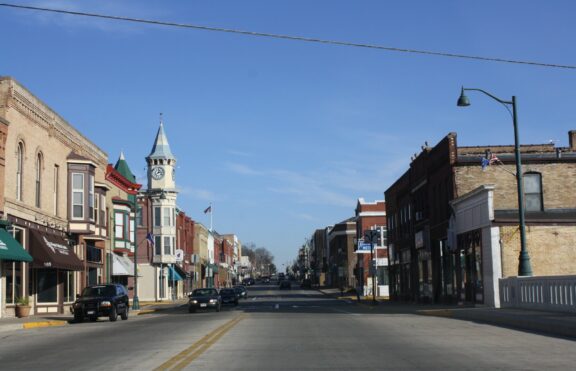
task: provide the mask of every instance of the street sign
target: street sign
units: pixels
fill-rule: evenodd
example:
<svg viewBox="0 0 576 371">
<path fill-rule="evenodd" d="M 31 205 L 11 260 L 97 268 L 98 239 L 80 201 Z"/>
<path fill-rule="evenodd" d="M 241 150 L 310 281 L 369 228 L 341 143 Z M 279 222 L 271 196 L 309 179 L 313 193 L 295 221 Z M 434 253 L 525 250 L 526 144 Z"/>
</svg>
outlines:
<svg viewBox="0 0 576 371">
<path fill-rule="evenodd" d="M 182 249 L 177 249 L 176 248 L 175 253 L 176 262 L 182 262 L 184 257 L 184 253 Z"/>
<path fill-rule="evenodd" d="M 358 247 L 356 251 L 354 252 L 359 253 L 370 253 L 372 248 L 372 246 L 370 243 L 366 243 L 362 242 L 358 244 Z"/>
</svg>

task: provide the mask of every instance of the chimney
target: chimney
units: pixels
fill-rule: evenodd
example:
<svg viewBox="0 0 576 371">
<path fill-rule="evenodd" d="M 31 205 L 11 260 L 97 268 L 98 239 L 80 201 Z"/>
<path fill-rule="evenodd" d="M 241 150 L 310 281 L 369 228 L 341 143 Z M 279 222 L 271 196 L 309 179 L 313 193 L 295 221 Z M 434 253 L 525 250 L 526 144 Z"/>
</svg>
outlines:
<svg viewBox="0 0 576 371">
<path fill-rule="evenodd" d="M 576 151 L 576 130 L 572 130 L 568 132 L 569 138 L 569 144 L 570 148 L 572 151 Z"/>
</svg>

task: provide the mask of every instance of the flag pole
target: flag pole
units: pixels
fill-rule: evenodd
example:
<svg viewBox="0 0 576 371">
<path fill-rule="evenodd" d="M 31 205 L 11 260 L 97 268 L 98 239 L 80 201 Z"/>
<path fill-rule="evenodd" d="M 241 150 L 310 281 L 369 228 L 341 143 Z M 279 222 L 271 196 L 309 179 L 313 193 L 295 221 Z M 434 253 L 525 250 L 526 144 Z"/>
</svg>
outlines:
<svg viewBox="0 0 576 371">
<path fill-rule="evenodd" d="M 213 232 L 213 214 L 212 203 L 210 203 L 210 231 Z"/>
</svg>

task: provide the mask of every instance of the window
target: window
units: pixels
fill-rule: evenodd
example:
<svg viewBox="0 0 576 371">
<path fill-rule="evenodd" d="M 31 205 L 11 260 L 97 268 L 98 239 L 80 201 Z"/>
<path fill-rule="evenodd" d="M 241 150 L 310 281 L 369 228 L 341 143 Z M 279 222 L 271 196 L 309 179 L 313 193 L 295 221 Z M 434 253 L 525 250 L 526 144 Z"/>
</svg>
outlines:
<svg viewBox="0 0 576 371">
<path fill-rule="evenodd" d="M 35 206 L 38 208 L 42 207 L 41 206 L 41 185 L 42 163 L 42 152 L 38 153 L 38 154 L 36 158 L 35 179 Z"/>
<path fill-rule="evenodd" d="M 64 271 L 64 302 L 73 302 L 75 299 L 74 291 L 75 293 L 74 286 L 74 272 L 72 271 Z"/>
<path fill-rule="evenodd" d="M 138 206 L 136 210 L 136 222 L 137 226 L 143 226 L 142 213 L 142 208 Z"/>
<path fill-rule="evenodd" d="M 164 208 L 163 212 L 164 212 L 163 226 L 171 226 L 171 215 L 170 208 Z"/>
<path fill-rule="evenodd" d="M 22 179 L 23 173 L 24 151 L 24 144 L 21 142 L 18 143 L 17 152 L 17 171 L 16 178 L 17 176 L 16 183 L 16 198 L 18 201 L 22 201 L 22 187 L 23 183 Z"/>
<path fill-rule="evenodd" d="M 37 299 L 38 303 L 55 303 L 58 301 L 57 288 L 57 269 L 42 269 L 37 271 Z"/>
<path fill-rule="evenodd" d="M 527 173 L 523 176 L 525 199 L 525 203 L 526 211 L 543 211 L 542 192 L 541 173 Z"/>
<path fill-rule="evenodd" d="M 125 229 L 125 214 L 121 212 L 115 212 L 115 238 L 120 240 L 124 240 L 125 238 L 124 233 Z"/>
<path fill-rule="evenodd" d="M 129 226 L 130 226 L 129 231 L 128 241 L 129 239 L 131 243 L 134 243 L 134 236 L 135 226 L 134 219 L 130 219 Z"/>
<path fill-rule="evenodd" d="M 164 237 L 164 254 L 167 255 L 172 255 L 171 248 L 171 237 Z"/>
<path fill-rule="evenodd" d="M 107 208 L 105 208 L 106 202 L 105 196 L 101 194 L 100 197 L 100 225 L 104 227 L 107 225 L 106 212 Z"/>
<path fill-rule="evenodd" d="M 59 186 L 59 166 L 55 164 L 54 168 L 54 172 L 53 197 L 53 211 L 55 216 L 58 216 L 58 206 L 59 198 L 58 200 Z"/>
<path fill-rule="evenodd" d="M 161 255 L 162 251 L 161 247 L 161 237 L 159 236 L 155 236 L 155 255 Z"/>
<path fill-rule="evenodd" d="M 84 174 L 78 173 L 72 173 L 72 219 L 84 219 Z"/>
<path fill-rule="evenodd" d="M 99 195 L 95 195 L 97 196 L 94 199 L 94 214 L 93 218 L 95 222 L 96 225 L 100 225 L 99 222 L 99 202 L 100 198 Z"/>
<path fill-rule="evenodd" d="M 162 226 L 161 221 L 162 223 L 161 216 L 161 208 L 159 207 L 155 207 L 154 210 L 155 215 L 154 220 L 154 226 L 158 227 Z"/>
<path fill-rule="evenodd" d="M 94 176 L 90 174 L 89 179 L 89 190 L 88 188 L 89 196 L 89 200 L 88 198 L 89 204 L 89 216 L 90 220 L 94 220 L 94 193 Z"/>
</svg>

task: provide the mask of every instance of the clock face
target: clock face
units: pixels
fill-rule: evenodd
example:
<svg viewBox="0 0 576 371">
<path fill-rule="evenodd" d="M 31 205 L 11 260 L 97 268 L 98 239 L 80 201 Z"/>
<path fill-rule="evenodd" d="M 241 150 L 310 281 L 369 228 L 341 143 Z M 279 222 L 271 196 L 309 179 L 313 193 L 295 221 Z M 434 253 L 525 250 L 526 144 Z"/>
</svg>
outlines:
<svg viewBox="0 0 576 371">
<path fill-rule="evenodd" d="M 161 167 L 157 167 L 159 166 L 152 168 L 151 174 L 154 179 L 158 180 L 162 179 L 165 173 L 164 169 Z"/>
</svg>

